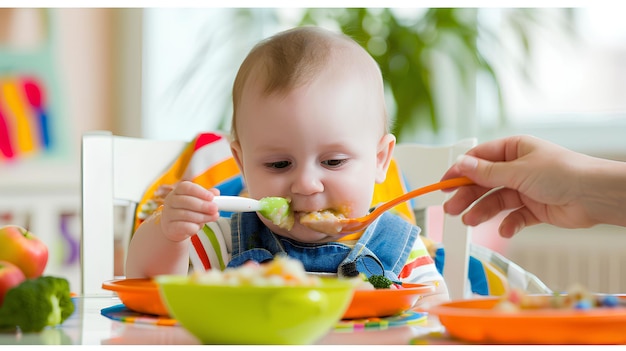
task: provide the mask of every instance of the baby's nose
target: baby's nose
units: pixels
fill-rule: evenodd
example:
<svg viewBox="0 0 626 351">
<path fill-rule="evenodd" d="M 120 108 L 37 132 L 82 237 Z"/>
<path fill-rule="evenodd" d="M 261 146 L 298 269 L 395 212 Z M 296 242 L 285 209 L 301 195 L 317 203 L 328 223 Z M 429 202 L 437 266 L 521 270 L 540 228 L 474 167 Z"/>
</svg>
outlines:
<svg viewBox="0 0 626 351">
<path fill-rule="evenodd" d="M 294 178 L 292 182 L 291 191 L 296 194 L 306 195 L 310 195 L 315 193 L 322 192 L 324 189 L 323 183 L 320 177 L 316 175 L 316 172 L 311 170 L 303 170 L 294 174 Z"/>
</svg>

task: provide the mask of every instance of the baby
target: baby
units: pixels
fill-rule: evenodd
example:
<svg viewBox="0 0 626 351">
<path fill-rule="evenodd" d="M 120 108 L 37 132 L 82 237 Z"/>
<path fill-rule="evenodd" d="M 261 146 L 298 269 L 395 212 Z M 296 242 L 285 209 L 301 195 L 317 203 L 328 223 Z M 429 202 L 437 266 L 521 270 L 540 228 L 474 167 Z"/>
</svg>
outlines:
<svg viewBox="0 0 626 351">
<path fill-rule="evenodd" d="M 244 178 L 249 196 L 256 199 L 273 196 L 288 198 L 295 215 L 295 225 L 289 230 L 279 227 L 255 212 L 234 214 L 230 219 L 220 218 L 217 205 L 211 201 L 218 191 L 205 189 L 194 183 L 182 181 L 166 197 L 162 209 L 146 220 L 135 233 L 130 245 L 126 267 L 127 278 L 147 277 L 159 274 L 187 274 L 190 237 L 204 227 L 205 223 L 231 221 L 221 234 L 229 244 L 228 266 L 235 267 L 252 260 L 260 263 L 270 260 L 277 254 L 286 254 L 302 261 L 307 271 L 353 276 L 359 273 L 384 275 L 393 280 L 416 283 L 433 283 L 437 288 L 430 300 L 443 301 L 448 299 L 447 289 L 419 235 L 419 228 L 391 213 L 386 213 L 364 231 L 344 238 L 318 232 L 299 223 L 299 217 L 306 213 L 321 210 L 340 212 L 347 217 L 359 217 L 367 214 L 371 204 L 375 184 L 384 182 L 395 145 L 395 138 L 389 131 L 381 73 L 375 61 L 364 49 L 348 37 L 315 27 L 300 27 L 277 34 L 257 44 L 242 63 L 233 86 L 233 112 L 231 150 Z"/>
</svg>

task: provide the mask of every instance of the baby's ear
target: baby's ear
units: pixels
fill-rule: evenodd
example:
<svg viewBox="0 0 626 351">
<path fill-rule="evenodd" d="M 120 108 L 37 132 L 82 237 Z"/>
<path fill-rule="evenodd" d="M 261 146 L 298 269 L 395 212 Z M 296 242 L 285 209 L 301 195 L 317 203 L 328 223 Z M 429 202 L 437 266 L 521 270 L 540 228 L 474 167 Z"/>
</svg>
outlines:
<svg viewBox="0 0 626 351">
<path fill-rule="evenodd" d="M 395 146 L 396 140 L 395 136 L 392 134 L 385 134 L 380 140 L 377 147 L 377 153 L 376 158 L 377 166 L 376 179 L 376 183 L 380 183 L 384 182 L 391 160 Z"/>
<path fill-rule="evenodd" d="M 237 141 L 231 141 L 230 146 L 231 152 L 237 164 L 240 171 L 244 177 L 245 178 L 243 170 L 243 166 L 242 160 L 243 162 L 242 155 L 242 151 L 240 143 Z"/>
</svg>

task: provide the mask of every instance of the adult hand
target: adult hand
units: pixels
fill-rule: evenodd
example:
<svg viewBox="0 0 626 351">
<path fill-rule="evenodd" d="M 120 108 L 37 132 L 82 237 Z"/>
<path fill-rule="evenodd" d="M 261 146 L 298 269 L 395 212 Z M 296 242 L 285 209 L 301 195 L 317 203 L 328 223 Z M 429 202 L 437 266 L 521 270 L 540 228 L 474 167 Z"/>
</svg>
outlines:
<svg viewBox="0 0 626 351">
<path fill-rule="evenodd" d="M 467 176 L 477 184 L 462 187 L 444 204 L 444 211 L 457 216 L 485 194 L 482 199 L 474 204 L 463 216 L 464 224 L 474 226 L 486 221 L 502 211 L 511 211 L 500 224 L 500 236 L 511 237 L 525 227 L 540 223 L 547 223 L 566 228 L 576 228 L 589 227 L 599 222 L 590 215 L 589 205 L 586 201 L 584 195 L 587 191 L 584 179 L 588 173 L 588 168 L 597 163 L 598 159 L 572 151 L 552 143 L 530 136 L 515 136 L 479 144 L 464 155 L 443 175 L 442 180 L 459 176 Z"/>
</svg>

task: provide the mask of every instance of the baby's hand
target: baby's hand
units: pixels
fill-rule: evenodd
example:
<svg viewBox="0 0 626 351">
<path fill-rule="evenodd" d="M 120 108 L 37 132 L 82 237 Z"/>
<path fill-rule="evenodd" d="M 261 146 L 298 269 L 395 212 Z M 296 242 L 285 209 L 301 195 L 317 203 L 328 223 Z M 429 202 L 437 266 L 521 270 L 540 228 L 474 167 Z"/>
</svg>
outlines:
<svg viewBox="0 0 626 351">
<path fill-rule="evenodd" d="M 218 208 L 216 204 L 212 202 L 214 196 L 219 194 L 219 189 L 212 189 L 208 190 L 197 184 L 189 181 L 183 181 L 175 186 L 175 188 L 166 196 L 160 217 L 160 227 L 165 236 L 170 240 L 175 241 L 181 241 L 191 236 L 200 230 L 205 223 L 216 221 L 219 216 Z"/>
</svg>

